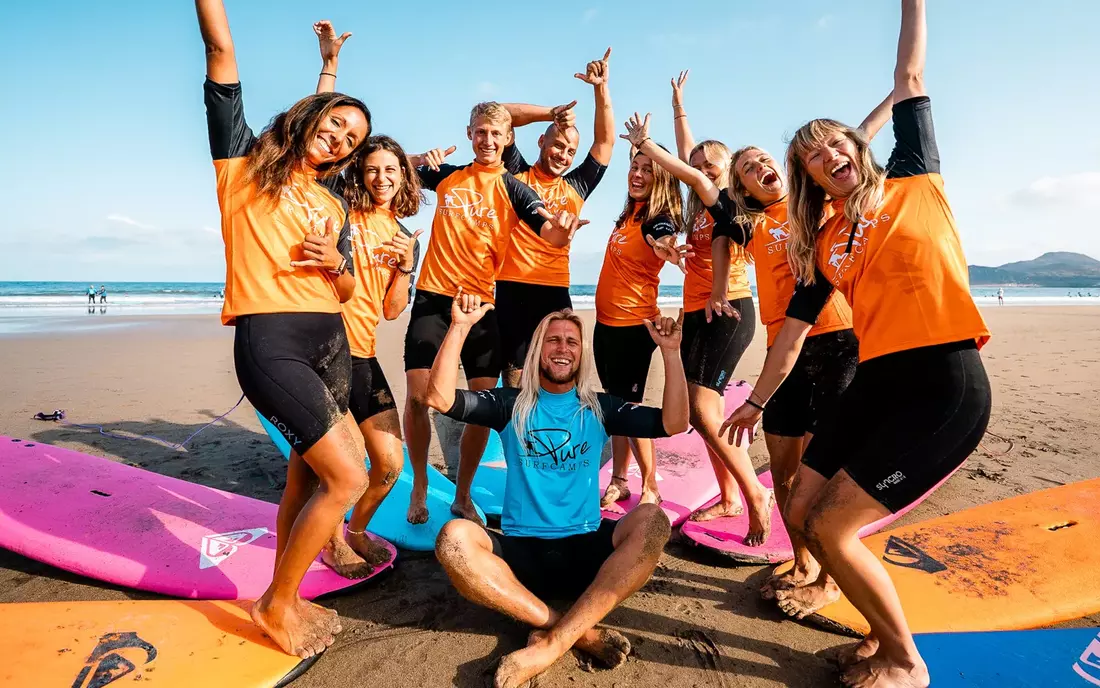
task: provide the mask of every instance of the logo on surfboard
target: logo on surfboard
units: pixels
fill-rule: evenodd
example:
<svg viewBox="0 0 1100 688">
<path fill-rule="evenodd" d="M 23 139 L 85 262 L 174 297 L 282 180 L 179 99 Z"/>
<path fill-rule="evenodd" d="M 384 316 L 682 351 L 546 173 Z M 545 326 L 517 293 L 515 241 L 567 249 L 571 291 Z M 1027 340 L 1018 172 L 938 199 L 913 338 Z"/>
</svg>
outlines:
<svg viewBox="0 0 1100 688">
<path fill-rule="evenodd" d="M 203 536 L 200 547 L 200 556 L 199 569 L 205 569 L 218 566 L 237 551 L 239 547 L 248 544 L 269 533 L 267 528 L 256 528 L 234 531 L 226 533 Z"/>
<path fill-rule="evenodd" d="M 72 684 L 72 688 L 102 688 L 133 672 L 138 666 L 120 653 L 127 649 L 135 649 L 144 651 L 145 659 L 142 665 L 147 665 L 157 658 L 157 651 L 155 647 L 138 636 L 135 631 L 109 633 L 101 636 L 96 646 L 87 659 L 84 666 Z"/>
<path fill-rule="evenodd" d="M 938 573 L 947 570 L 947 566 L 926 553 L 915 545 L 895 536 L 889 536 L 882 559 L 896 566 L 916 569 L 932 574 Z"/>
<path fill-rule="evenodd" d="M 1100 686 L 1100 634 L 1091 641 L 1091 642 L 1081 655 L 1078 662 L 1074 662 L 1073 669 L 1078 675 L 1093 685 Z"/>
</svg>

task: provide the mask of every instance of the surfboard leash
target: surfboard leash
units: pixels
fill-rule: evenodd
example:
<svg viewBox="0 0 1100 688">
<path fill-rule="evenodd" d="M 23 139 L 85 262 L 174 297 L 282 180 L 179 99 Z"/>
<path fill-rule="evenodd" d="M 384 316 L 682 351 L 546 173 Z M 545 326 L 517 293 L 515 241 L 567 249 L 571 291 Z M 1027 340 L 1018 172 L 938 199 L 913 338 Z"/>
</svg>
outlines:
<svg viewBox="0 0 1100 688">
<path fill-rule="evenodd" d="M 51 413 L 40 412 L 35 414 L 34 419 L 39 420 L 56 422 L 69 427 L 97 430 L 100 434 L 106 437 L 131 441 L 143 439 L 156 441 L 176 450 L 184 450 L 187 444 L 208 428 L 227 417 L 242 404 L 246 395 L 242 394 L 240 398 L 230 409 L 197 430 L 180 443 L 174 443 L 156 436 L 139 434 L 121 435 L 116 432 L 104 429 L 103 425 L 74 423 L 66 420 L 66 411 L 58 408 Z"/>
</svg>

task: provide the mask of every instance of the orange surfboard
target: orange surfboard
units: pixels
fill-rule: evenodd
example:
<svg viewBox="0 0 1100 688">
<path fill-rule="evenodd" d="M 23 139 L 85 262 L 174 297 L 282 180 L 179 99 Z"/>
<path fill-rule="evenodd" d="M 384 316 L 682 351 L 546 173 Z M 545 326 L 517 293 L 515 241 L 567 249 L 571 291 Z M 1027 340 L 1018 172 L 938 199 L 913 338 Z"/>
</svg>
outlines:
<svg viewBox="0 0 1100 688">
<path fill-rule="evenodd" d="M 863 542 L 882 560 L 896 586 L 910 627 L 913 633 L 1031 629 L 1100 612 L 1100 479 L 1093 479 L 1003 500 L 864 538 Z M 808 618 L 829 628 L 863 635 L 870 630 L 865 618 L 844 598 Z"/>
<path fill-rule="evenodd" d="M 55 686 L 70 688 L 118 688 L 135 684 L 152 687 L 227 687 L 253 688 L 285 685 L 299 676 L 313 662 L 285 654 L 252 623 L 247 610 L 249 602 L 194 601 L 148 601 L 57 602 L 0 604 L 0 647 L 5 648 L 5 660 L 0 663 L 0 687 Z"/>
</svg>

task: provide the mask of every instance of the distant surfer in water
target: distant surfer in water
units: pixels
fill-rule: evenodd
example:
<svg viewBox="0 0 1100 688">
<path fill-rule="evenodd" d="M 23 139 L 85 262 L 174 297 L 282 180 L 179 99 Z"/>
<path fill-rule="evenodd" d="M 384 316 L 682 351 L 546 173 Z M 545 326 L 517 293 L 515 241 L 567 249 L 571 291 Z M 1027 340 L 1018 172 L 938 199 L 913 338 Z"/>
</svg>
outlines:
<svg viewBox="0 0 1100 688">
<path fill-rule="evenodd" d="M 663 403 L 660 409 L 631 404 L 618 397 L 597 392 L 592 380 L 592 353 L 586 350 L 582 319 L 568 310 L 547 315 L 536 328 L 525 360 L 519 388 L 499 388 L 478 392 L 457 389 L 460 352 L 468 334 L 492 306 L 460 290 L 453 300 L 449 328 L 430 373 L 425 400 L 429 406 L 457 420 L 495 429 L 501 434 L 508 471 L 501 523 L 503 535 L 493 534 L 465 519 L 448 521 L 437 539 L 436 554 L 458 592 L 471 601 L 505 614 L 533 628 L 526 647 L 503 658 L 495 675 L 495 688 L 517 688 L 544 671 L 573 646 L 592 655 L 611 668 L 624 662 L 630 651 L 630 642 L 618 632 L 595 627 L 604 617 L 649 580 L 670 534 L 669 519 L 656 504 L 641 504 L 617 522 L 601 521 L 598 488 L 601 452 L 611 436 L 662 438 L 687 430 L 689 417 L 687 388 L 679 353 L 681 321 L 658 316 L 644 325 L 655 346 L 660 348 L 665 369 Z M 545 600 L 577 600 L 563 615 L 549 606 Z"/>
<path fill-rule="evenodd" d="M 227 273 L 222 322 L 235 327 L 234 358 L 238 382 L 252 405 L 282 433 L 292 447 L 286 485 L 278 510 L 275 568 L 271 585 L 251 609 L 252 619 L 286 652 L 305 659 L 323 651 L 342 628 L 336 613 L 301 599 L 297 590 L 308 568 L 332 537 L 347 508 L 359 499 L 368 483 L 361 444 L 348 407 L 352 362 L 340 306 L 356 291 L 348 215 L 344 201 L 317 181 L 340 173 L 367 143 L 371 128 L 369 110 L 361 101 L 335 92 L 306 96 L 277 117 L 257 138 L 246 123 L 234 47 L 222 0 L 195 0 L 206 57 L 205 103 L 226 252 Z"/>
<path fill-rule="evenodd" d="M 97 291 L 94 285 L 89 285 L 87 292 L 88 304 L 94 305 L 96 302 Z"/>
<path fill-rule="evenodd" d="M 858 538 L 859 529 L 913 504 L 956 470 L 979 443 L 988 423 L 991 405 L 990 386 L 978 350 L 991 336 L 970 294 L 965 257 L 940 174 L 940 158 L 923 80 L 926 48 L 925 1 L 904 0 L 893 93 L 894 150 L 885 169 L 876 162 L 864 133 L 827 118 L 810 121 L 796 132 L 787 151 L 787 169 L 790 177 L 788 257 L 798 284 L 785 313 L 787 317 L 770 350 L 755 389 L 756 398 L 735 411 L 725 423 L 732 435 L 756 427 L 761 411 L 794 366 L 807 335 L 835 289 L 852 305 L 860 359 L 854 378 L 805 451 L 784 510 L 788 526 L 797 531 L 872 629 L 864 641 L 840 656 L 845 686 L 925 688 L 931 679 L 915 644 L 896 590 L 882 563 Z M 897 289 L 900 278 L 913 288 Z"/>
</svg>

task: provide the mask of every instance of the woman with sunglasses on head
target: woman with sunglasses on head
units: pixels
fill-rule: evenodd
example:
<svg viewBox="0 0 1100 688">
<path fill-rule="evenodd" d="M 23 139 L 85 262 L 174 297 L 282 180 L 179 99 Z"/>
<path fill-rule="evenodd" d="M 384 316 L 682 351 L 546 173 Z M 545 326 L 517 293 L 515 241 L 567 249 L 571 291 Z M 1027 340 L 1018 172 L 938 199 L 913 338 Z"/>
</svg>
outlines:
<svg viewBox="0 0 1100 688">
<path fill-rule="evenodd" d="M 858 529 L 913 504 L 957 469 L 980 442 L 989 420 L 992 392 L 978 351 L 991 335 L 969 293 L 967 265 L 940 171 L 940 161 L 923 74 L 927 44 L 924 0 L 904 0 L 894 80 L 894 150 L 884 169 L 876 162 L 863 133 L 830 119 L 813 120 L 797 131 L 786 154 L 790 184 L 789 259 L 800 284 L 788 307 L 786 320 L 769 354 L 757 385 L 757 395 L 726 420 L 732 434 L 751 428 L 770 397 L 790 370 L 805 337 L 832 290 L 839 290 L 851 304 L 860 360 L 854 379 L 806 450 L 786 506 L 787 522 L 801 533 L 811 550 L 872 628 L 865 640 L 841 656 L 846 686 L 929 686 L 929 672 L 915 645 L 896 589 L 881 562 L 858 540 Z"/>
</svg>

